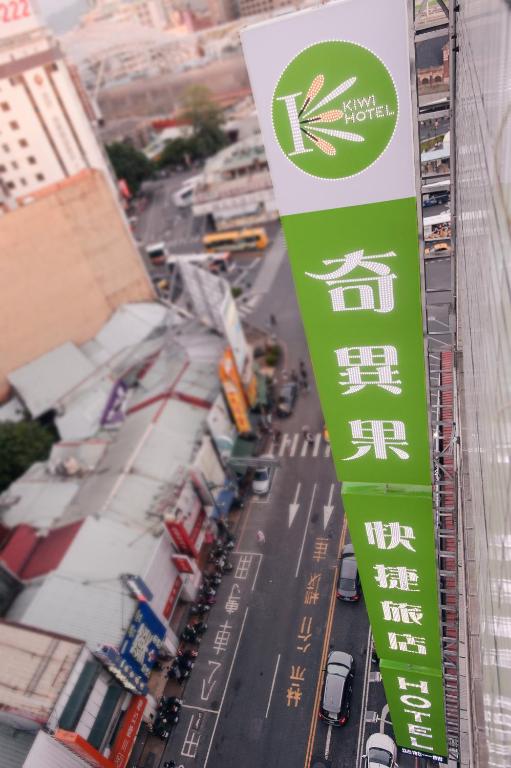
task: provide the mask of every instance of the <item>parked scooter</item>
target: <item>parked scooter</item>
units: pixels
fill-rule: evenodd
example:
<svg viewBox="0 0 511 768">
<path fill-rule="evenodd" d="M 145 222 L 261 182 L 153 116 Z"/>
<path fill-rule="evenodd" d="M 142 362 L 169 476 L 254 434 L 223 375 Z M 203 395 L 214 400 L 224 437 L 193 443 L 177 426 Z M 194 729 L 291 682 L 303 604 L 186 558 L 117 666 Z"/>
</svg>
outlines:
<svg viewBox="0 0 511 768">
<path fill-rule="evenodd" d="M 199 621 L 193 625 L 193 627 L 196 633 L 201 636 L 204 635 L 207 630 L 208 626 L 208 624 L 202 621 Z"/>
<path fill-rule="evenodd" d="M 175 662 L 170 668 L 167 673 L 167 679 L 174 679 L 179 682 L 183 682 L 185 680 L 190 677 L 191 669 L 182 669 L 179 663 Z"/>
<path fill-rule="evenodd" d="M 199 635 L 194 628 L 194 625 L 188 624 L 183 631 L 181 635 L 181 639 L 186 642 L 200 644 L 201 640 Z"/>
<path fill-rule="evenodd" d="M 177 658 L 180 663 L 186 661 L 190 661 L 194 662 L 198 655 L 198 649 L 185 649 L 187 650 L 180 649 L 177 654 Z M 195 627 L 198 625 L 192 625 Z"/>
<path fill-rule="evenodd" d="M 190 615 L 199 615 L 201 616 L 210 611 L 211 606 L 201 601 L 195 603 L 190 606 Z"/>
</svg>

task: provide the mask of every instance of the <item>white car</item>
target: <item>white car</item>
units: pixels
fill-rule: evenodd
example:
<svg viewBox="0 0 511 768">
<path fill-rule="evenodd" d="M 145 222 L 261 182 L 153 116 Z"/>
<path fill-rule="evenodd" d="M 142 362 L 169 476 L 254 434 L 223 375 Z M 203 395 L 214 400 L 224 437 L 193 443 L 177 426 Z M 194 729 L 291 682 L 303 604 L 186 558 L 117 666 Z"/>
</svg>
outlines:
<svg viewBox="0 0 511 768">
<path fill-rule="evenodd" d="M 261 467 L 255 470 L 252 485 L 252 490 L 255 495 L 264 495 L 269 492 L 271 479 L 271 472 L 269 467 Z"/>
<path fill-rule="evenodd" d="M 397 747 L 392 738 L 384 734 L 376 733 L 370 736 L 366 743 L 366 752 L 365 756 L 367 768 L 397 768 L 396 757 L 397 759 Z"/>
</svg>

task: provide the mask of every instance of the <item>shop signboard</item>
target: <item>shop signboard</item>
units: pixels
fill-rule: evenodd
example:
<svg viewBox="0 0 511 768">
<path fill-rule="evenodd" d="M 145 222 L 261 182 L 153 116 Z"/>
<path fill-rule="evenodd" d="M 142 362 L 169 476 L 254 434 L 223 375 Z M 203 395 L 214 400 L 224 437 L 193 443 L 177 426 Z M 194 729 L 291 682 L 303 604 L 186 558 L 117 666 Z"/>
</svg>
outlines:
<svg viewBox="0 0 511 768">
<path fill-rule="evenodd" d="M 133 696 L 131 701 L 123 717 L 122 723 L 114 742 L 109 759 L 114 768 L 126 768 L 129 759 L 141 724 L 147 701 L 146 696 Z"/>
<path fill-rule="evenodd" d="M 57 729 L 54 735 L 55 740 L 66 747 L 66 748 L 92 768 L 114 768 L 112 762 L 93 747 L 81 736 L 75 732 L 62 729 Z"/>
<path fill-rule="evenodd" d="M 179 573 L 189 574 L 193 574 L 194 570 L 193 565 L 191 560 L 188 556 L 182 555 L 172 555 L 172 561 L 176 568 Z"/>
<path fill-rule="evenodd" d="M 244 434 L 250 432 L 252 428 L 250 423 L 246 401 L 240 377 L 236 365 L 233 353 L 231 348 L 227 348 L 224 353 L 219 365 L 219 375 L 227 401 L 229 405 L 233 419 L 240 434 Z"/>
<path fill-rule="evenodd" d="M 139 602 L 137 609 L 131 621 L 120 649 L 119 655 L 122 661 L 146 684 L 166 634 L 166 629 L 150 607 L 147 602 Z"/>
<path fill-rule="evenodd" d="M 242 41 L 289 254 L 290 262 L 338 477 L 344 484 L 343 495 L 378 653 L 385 661 L 429 670 L 442 687 L 438 600 L 432 504 L 430 447 L 424 352 L 411 91 L 408 0 L 345 0 L 264 22 L 242 31 Z M 436 755 L 446 754 L 442 697 L 435 699 L 434 738 Z M 393 726 L 402 739 L 406 731 L 403 709 L 388 695 Z"/>
<path fill-rule="evenodd" d="M 189 535 L 185 528 L 183 521 L 181 521 L 170 519 L 165 519 L 165 526 L 177 550 L 182 553 L 197 557 L 197 552 Z"/>
</svg>

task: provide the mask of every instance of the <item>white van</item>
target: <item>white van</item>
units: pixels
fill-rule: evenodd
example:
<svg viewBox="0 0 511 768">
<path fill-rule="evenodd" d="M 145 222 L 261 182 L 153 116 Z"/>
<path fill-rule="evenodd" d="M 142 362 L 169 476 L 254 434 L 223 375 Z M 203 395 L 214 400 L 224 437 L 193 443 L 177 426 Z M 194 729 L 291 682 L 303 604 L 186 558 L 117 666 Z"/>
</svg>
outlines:
<svg viewBox="0 0 511 768">
<path fill-rule="evenodd" d="M 184 183 L 178 191 L 174 193 L 172 199 L 175 206 L 179 208 L 189 207 L 192 203 L 194 189 L 195 189 L 202 179 L 202 175 L 198 175 L 190 178 Z"/>
</svg>

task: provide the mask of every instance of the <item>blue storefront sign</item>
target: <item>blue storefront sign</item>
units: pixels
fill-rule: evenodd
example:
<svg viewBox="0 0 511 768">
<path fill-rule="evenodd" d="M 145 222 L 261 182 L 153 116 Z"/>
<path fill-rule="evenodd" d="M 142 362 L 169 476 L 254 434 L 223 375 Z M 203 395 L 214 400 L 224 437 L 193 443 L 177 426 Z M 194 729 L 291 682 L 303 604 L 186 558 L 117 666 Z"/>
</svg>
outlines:
<svg viewBox="0 0 511 768">
<path fill-rule="evenodd" d="M 111 646 L 102 646 L 97 654 L 106 664 L 109 669 L 127 689 L 140 694 L 147 693 L 147 683 L 153 666 L 156 661 L 166 633 L 165 627 L 146 602 L 140 601 L 119 650 Z"/>
</svg>

